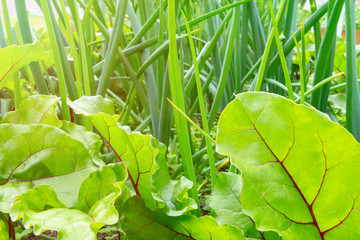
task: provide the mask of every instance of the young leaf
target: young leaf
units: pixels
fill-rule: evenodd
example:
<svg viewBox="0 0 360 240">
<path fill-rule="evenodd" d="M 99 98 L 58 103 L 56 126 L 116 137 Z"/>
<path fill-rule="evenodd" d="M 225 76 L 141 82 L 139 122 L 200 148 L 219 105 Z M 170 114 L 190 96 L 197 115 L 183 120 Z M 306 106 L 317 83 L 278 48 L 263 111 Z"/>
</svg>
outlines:
<svg viewBox="0 0 360 240">
<path fill-rule="evenodd" d="M 187 239 L 208 240 L 212 239 L 235 240 L 240 240 L 245 239 L 241 230 L 230 225 L 226 225 L 219 227 L 214 218 L 207 216 L 199 218 L 192 215 L 186 215 L 175 217 L 168 216 L 159 211 L 152 211 L 145 207 L 144 203 L 137 197 L 132 197 L 125 203 L 124 210 L 124 228 L 130 239 L 144 240 L 149 239 Z"/>
<path fill-rule="evenodd" d="M 166 147 L 158 142 L 156 139 L 149 135 L 142 135 L 138 133 L 128 133 L 128 129 L 119 126 L 117 122 L 119 115 L 110 116 L 104 113 L 99 113 L 96 115 L 86 112 L 85 114 L 97 130 L 105 139 L 116 155 L 119 162 L 128 162 L 128 168 L 129 178 L 136 194 L 145 201 L 147 207 L 152 209 L 159 208 L 165 208 L 165 212 L 170 215 L 180 215 L 189 209 L 194 209 L 197 207 L 193 199 L 185 197 L 185 191 L 193 186 L 187 179 L 180 179 L 179 182 L 171 180 L 166 163 L 165 155 L 166 151 Z M 76 109 L 77 114 L 82 110 Z"/>
<path fill-rule="evenodd" d="M 19 195 L 34 187 L 34 185 L 30 182 L 25 182 L 21 183 L 8 183 L 4 185 L 0 185 L 0 212 L 7 213 L 9 213 L 11 208 L 11 204 L 14 198 Z"/>
<path fill-rule="evenodd" d="M 115 206 L 116 201 L 122 193 L 121 189 L 124 185 L 127 178 L 126 168 L 125 164 L 118 163 L 113 165 L 105 166 L 90 174 L 83 182 L 80 187 L 78 201 L 76 205 L 76 209 L 67 209 L 65 205 L 59 201 L 55 192 L 49 185 L 41 185 L 36 187 L 17 197 L 13 202 L 11 210 L 11 216 L 14 221 L 22 218 L 26 229 L 34 225 L 34 233 L 38 234 L 47 229 L 57 230 L 59 234 L 59 239 L 97 239 L 96 234 L 98 230 L 106 224 L 111 225 L 119 221 L 119 215 Z"/>
<path fill-rule="evenodd" d="M 89 115 L 95 115 L 98 113 L 103 112 L 112 115 L 114 115 L 114 105 L 112 101 L 103 97 L 99 95 L 95 96 L 83 96 L 76 100 L 68 103 L 70 107 L 74 110 L 75 113 L 80 114 L 80 113 L 86 116 Z"/>
<path fill-rule="evenodd" d="M 57 117 L 56 110 L 56 105 L 60 99 L 56 96 L 42 95 L 33 95 L 22 101 L 17 110 L 7 113 L 1 123 L 29 124 L 43 124 L 52 126 L 56 127 L 60 127 L 61 123 Z"/>
<path fill-rule="evenodd" d="M 25 65 L 31 62 L 39 60 L 44 59 L 49 52 L 44 51 L 43 45 L 39 42 L 32 44 L 27 44 L 22 46 L 18 46 L 14 45 L 4 48 L 0 50 L 0 56 L 7 56 L 0 59 L 0 91 L 5 84 L 11 77 L 17 71 Z"/>
<path fill-rule="evenodd" d="M 64 202 L 67 206 L 74 206 L 78 190 L 82 181 L 87 177 L 89 173 L 95 170 L 91 157 L 89 153 L 82 143 L 70 137 L 69 135 L 54 127 L 43 125 L 29 125 L 7 124 L 0 124 L 0 136 L 3 136 L 0 140 L 0 186 L 9 183 L 17 183 L 30 182 L 36 185 L 45 184 L 51 185 L 59 195 L 60 200 Z"/>
<path fill-rule="evenodd" d="M 86 148 L 89 152 L 91 156 L 92 156 L 95 163 L 99 163 L 100 160 L 98 159 L 102 142 L 100 136 L 92 132 L 86 130 L 86 128 L 80 125 L 75 124 L 71 122 L 62 120 L 64 121 L 61 121 L 62 125 L 60 129 L 69 134 L 72 138 L 77 140 L 81 142 Z"/>
<path fill-rule="evenodd" d="M 210 198 L 210 206 L 213 211 L 216 221 L 221 225 L 226 224 L 235 226 L 243 230 L 244 236 L 248 238 L 271 239 L 280 239 L 279 235 L 273 232 L 262 232 L 257 230 L 255 225 L 252 219 L 243 212 L 240 200 L 241 196 L 242 185 L 241 176 L 233 173 L 225 173 L 223 172 L 218 175 L 218 180 L 214 190 Z"/>
<path fill-rule="evenodd" d="M 357 157 L 360 153 L 360 146 L 349 132 L 333 122 L 325 115 L 305 106 L 296 104 L 279 96 L 266 93 L 246 93 L 239 95 L 224 111 L 219 120 L 217 143 L 217 149 L 219 153 L 230 156 L 232 163 L 240 169 L 242 173 L 243 187 L 241 201 L 244 212 L 254 220 L 258 229 L 263 231 L 274 230 L 278 232 L 286 239 L 359 239 L 360 215 L 357 210 L 360 204 L 359 198 L 360 186 L 359 176 L 360 164 Z"/>
<path fill-rule="evenodd" d="M 88 178 L 85 179 L 81 185 L 79 192 L 78 200 L 76 206 L 76 208 L 86 213 L 90 210 L 95 203 L 102 198 L 116 191 L 119 187 L 114 184 L 127 180 L 127 173 L 125 164 L 121 163 L 116 163 L 118 164 L 106 166 L 101 167 L 98 171 L 91 173 Z"/>
<path fill-rule="evenodd" d="M 13 221 L 23 218 L 23 223 L 26 229 L 32 227 L 33 225 L 34 233 L 38 235 L 42 232 L 49 229 L 58 231 L 58 240 L 65 239 L 86 239 L 93 240 L 97 239 L 97 235 L 91 228 L 91 224 L 94 224 L 94 219 L 89 215 L 78 210 L 72 209 L 67 209 L 65 205 L 59 201 L 54 191 L 50 186 L 44 185 L 40 185 L 16 198 L 11 211 L 11 217 Z"/>
</svg>

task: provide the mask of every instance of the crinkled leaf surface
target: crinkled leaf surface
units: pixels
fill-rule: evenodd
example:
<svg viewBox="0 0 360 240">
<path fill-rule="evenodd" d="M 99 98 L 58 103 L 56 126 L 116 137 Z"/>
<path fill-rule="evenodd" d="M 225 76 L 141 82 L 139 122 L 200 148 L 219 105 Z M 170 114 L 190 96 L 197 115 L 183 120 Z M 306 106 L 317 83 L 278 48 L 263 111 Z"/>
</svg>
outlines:
<svg viewBox="0 0 360 240">
<path fill-rule="evenodd" d="M 0 56 L 4 56 L 0 58 L 0 90 L 2 89 L 7 81 L 10 80 L 12 75 L 22 67 L 27 64 L 31 62 L 43 59 L 50 53 L 45 51 L 41 43 L 37 42 L 33 44 L 28 44 L 20 46 L 14 45 L 1 49 L 0 50 Z"/>
<path fill-rule="evenodd" d="M 187 193 L 189 189 L 191 189 L 193 183 L 185 177 L 183 176 L 178 180 L 172 180 L 169 173 L 168 168 L 165 157 L 166 153 L 166 147 L 155 139 L 152 139 L 151 143 L 153 148 L 159 149 L 159 153 L 154 160 L 156 165 L 160 167 L 154 171 L 152 175 L 151 181 L 152 187 L 152 194 L 157 203 L 157 208 L 163 208 L 163 204 L 165 207 L 165 212 L 170 216 L 177 216 L 181 215 L 188 210 L 197 208 L 195 201 L 191 198 L 187 197 Z"/>
<path fill-rule="evenodd" d="M 81 183 L 95 168 L 89 153 L 82 143 L 72 138 L 67 134 L 60 130 L 54 127 L 43 125 L 0 124 L 0 184 L 30 182 L 36 185 L 43 184 L 48 184 L 52 186 L 59 195 L 60 200 L 64 202 L 67 206 L 71 206 L 75 205 L 78 191 Z"/>
<path fill-rule="evenodd" d="M 33 95 L 22 101 L 17 110 L 10 112 L 8 112 L 2 120 L 1 123 L 29 124 L 42 124 L 49 125 L 57 127 L 61 127 L 61 123 L 57 117 L 56 112 L 56 105 L 60 98 L 55 96 L 43 95 Z"/>
<path fill-rule="evenodd" d="M 77 205 L 77 209 L 67 209 L 65 205 L 58 200 L 56 194 L 50 186 L 46 185 L 40 185 L 15 198 L 11 211 L 11 218 L 16 220 L 22 218 L 26 227 L 34 226 L 34 232 L 37 234 L 49 229 L 59 231 L 59 239 L 97 239 L 96 234 L 99 229 L 106 224 L 111 225 L 117 223 L 119 216 L 114 204 L 121 194 L 121 186 L 127 178 L 126 165 L 121 163 L 111 165 L 104 166 L 89 175 L 81 185 Z"/>
<path fill-rule="evenodd" d="M 174 217 L 175 216 L 169 216 L 160 211 L 151 211 L 150 209 L 146 208 L 142 200 L 137 197 L 133 197 L 128 199 L 124 207 L 124 228 L 130 239 L 144 240 L 151 239 L 175 239 L 173 240 L 188 239 L 205 240 L 209 239 L 238 240 L 244 239 L 243 235 L 241 230 L 232 226 L 228 225 L 219 226 L 213 217 L 207 216 L 199 218 L 191 215 L 186 215 Z"/>
<path fill-rule="evenodd" d="M 119 161 L 128 162 L 128 168 L 129 178 L 137 195 L 145 201 L 146 205 L 152 209 L 160 207 L 165 209 L 166 213 L 170 215 L 180 215 L 186 211 L 197 207 L 193 199 L 185 197 L 186 191 L 192 186 L 190 181 L 184 178 L 179 181 L 171 181 L 165 159 L 166 148 L 150 135 L 142 135 L 138 133 L 128 133 L 126 129 L 117 125 L 118 115 L 111 116 L 104 113 L 100 113 L 93 115 L 89 112 L 84 113 L 90 120 L 99 133 L 103 136 L 116 155 Z M 75 112 L 82 113 L 80 109 L 74 110 Z"/>
<path fill-rule="evenodd" d="M 230 156 L 232 163 L 238 167 L 242 173 L 243 187 L 241 201 L 244 211 L 251 216 L 259 230 L 276 230 L 286 239 L 360 239 L 360 203 L 359 199 L 360 183 L 360 162 L 358 157 L 360 153 L 360 145 L 345 129 L 334 123 L 325 115 L 305 106 L 297 105 L 290 101 L 276 95 L 265 93 L 245 93 L 237 96 L 235 100 L 226 107 L 219 120 L 217 142 L 217 149 L 219 153 Z"/>
<path fill-rule="evenodd" d="M 101 199 L 106 196 L 114 192 L 116 192 L 119 187 L 113 184 L 120 182 L 127 181 L 127 176 L 126 165 L 123 163 L 117 163 L 115 164 L 101 167 L 99 170 L 92 173 L 82 183 L 79 191 L 79 195 L 77 203 L 76 208 L 82 211 L 87 213 L 94 204 Z"/>
<path fill-rule="evenodd" d="M 221 172 L 218 176 L 217 182 L 214 190 L 211 195 L 210 200 L 210 206 L 213 211 L 213 215 L 217 221 L 221 225 L 226 224 L 233 225 L 243 230 L 245 238 L 255 239 L 253 238 L 261 239 L 280 239 L 279 234 L 272 232 L 261 232 L 257 230 L 255 225 L 252 219 L 243 212 L 240 200 L 241 196 L 242 185 L 241 176 L 233 173 L 227 173 Z"/>
<path fill-rule="evenodd" d="M 91 228 L 91 225 L 94 221 L 91 216 L 78 210 L 65 208 L 67 207 L 59 201 L 55 193 L 51 187 L 47 185 L 40 185 L 16 198 L 10 214 L 13 221 L 23 218 L 23 223 L 26 228 L 33 226 L 35 235 L 50 229 L 58 231 L 58 239 L 86 239 L 93 240 L 97 239 L 96 234 Z"/>
<path fill-rule="evenodd" d="M 114 105 L 112 101 L 103 97 L 99 95 L 95 96 L 83 96 L 76 100 L 68 103 L 70 107 L 74 110 L 75 113 L 80 114 L 84 114 L 85 116 L 90 115 L 95 115 L 101 112 L 108 113 L 106 114 L 114 115 Z"/>
</svg>

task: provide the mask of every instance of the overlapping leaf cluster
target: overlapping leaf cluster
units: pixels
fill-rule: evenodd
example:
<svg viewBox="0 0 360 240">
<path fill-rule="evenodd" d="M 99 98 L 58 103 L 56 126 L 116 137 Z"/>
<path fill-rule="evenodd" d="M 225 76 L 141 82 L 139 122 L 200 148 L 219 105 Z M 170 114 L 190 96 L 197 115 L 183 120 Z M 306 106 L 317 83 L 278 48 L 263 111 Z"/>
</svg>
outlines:
<svg viewBox="0 0 360 240">
<path fill-rule="evenodd" d="M 360 217 L 358 213 L 360 185 L 358 174 L 360 167 L 357 157 L 360 152 L 360 146 L 348 132 L 322 114 L 310 108 L 296 104 L 279 96 L 263 93 L 247 93 L 239 95 L 224 111 L 219 121 L 217 141 L 217 151 L 228 156 L 241 173 L 220 173 L 215 187 L 210 196 L 211 216 L 195 217 L 189 212 L 197 207 L 195 201 L 187 196 L 187 192 L 192 186 L 191 182 L 182 176 L 179 180 L 171 180 L 165 159 L 166 147 L 149 135 L 142 135 L 118 124 L 112 102 L 101 97 L 83 97 L 69 104 L 75 113 L 86 117 L 100 136 L 84 127 L 57 118 L 55 107 L 60 98 L 40 95 L 30 97 L 15 111 L 8 114 L 0 124 L 1 139 L 0 144 L 0 236 L 6 239 L 9 230 L 7 222 L 21 220 L 26 229 L 32 227 L 35 235 L 49 229 L 58 231 L 58 239 L 97 239 L 98 230 L 106 225 L 116 225 L 126 239 L 262 239 L 266 240 L 287 239 L 359 239 Z M 105 164 L 99 155 L 103 140 L 116 157 L 116 163 Z"/>
<path fill-rule="evenodd" d="M 192 183 L 184 177 L 178 180 L 171 180 L 165 158 L 166 147 L 151 136 L 138 133 L 130 133 L 126 127 L 119 126 L 117 122 L 118 116 L 114 115 L 114 107 L 112 101 L 98 97 L 84 97 L 69 104 L 76 113 L 85 115 L 115 154 L 117 158 L 116 163 L 106 165 L 100 158 L 99 154 L 102 144 L 101 137 L 83 127 L 67 121 L 59 121 L 56 112 L 57 97 L 38 95 L 24 100 L 16 111 L 8 113 L 0 124 L 1 141 L 0 146 L 0 209 L 2 216 L 9 215 L 12 221 L 21 220 L 26 228 L 32 227 L 35 235 L 49 229 L 58 231 L 58 239 L 97 239 L 97 231 L 105 225 L 119 224 L 130 238 L 145 239 L 148 234 L 146 230 L 141 236 L 136 229 L 148 229 L 159 236 L 181 236 L 191 238 L 197 235 L 196 239 L 210 239 L 211 235 L 227 233 L 242 237 L 240 230 L 230 226 L 220 227 L 212 217 L 199 218 L 188 216 L 180 216 L 197 207 L 195 201 L 187 196 L 187 190 L 192 187 Z M 7 220 L 3 220 L 1 230 L 2 236 L 8 236 Z M 147 225 L 148 221 L 154 222 L 154 226 Z M 136 217 L 136 225 L 131 223 Z M 198 234 L 199 228 L 204 229 Z M 121 215 L 123 220 L 119 221 Z"/>
</svg>

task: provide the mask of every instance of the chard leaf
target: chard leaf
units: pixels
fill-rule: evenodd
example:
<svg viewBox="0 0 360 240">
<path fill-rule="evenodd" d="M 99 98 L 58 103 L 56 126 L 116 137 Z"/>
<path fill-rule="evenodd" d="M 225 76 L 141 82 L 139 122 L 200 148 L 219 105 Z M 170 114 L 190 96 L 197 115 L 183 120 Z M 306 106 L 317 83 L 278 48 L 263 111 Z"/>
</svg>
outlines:
<svg viewBox="0 0 360 240">
<path fill-rule="evenodd" d="M 14 73 L 16 72 L 25 65 L 31 62 L 43 59 L 51 52 L 46 52 L 40 42 L 37 42 L 33 44 L 28 44 L 20 46 L 14 45 L 1 49 L 0 50 L 0 56 L 7 56 L 0 58 L 0 90 L 2 89 L 8 80 L 10 80 Z"/>
<path fill-rule="evenodd" d="M 243 230 L 245 237 L 251 239 L 255 238 L 262 239 L 280 239 L 279 234 L 272 232 L 261 232 L 257 230 L 255 225 L 252 219 L 242 211 L 242 207 L 240 202 L 242 186 L 241 176 L 233 173 L 227 173 L 221 172 L 218 176 L 217 182 L 214 190 L 211 195 L 210 200 L 210 206 L 213 211 L 213 215 L 218 223 L 221 225 L 226 224 L 235 226 Z"/>
<path fill-rule="evenodd" d="M 254 220 L 258 229 L 263 231 L 274 230 L 280 233 L 284 239 L 360 239 L 360 214 L 358 210 L 360 206 L 359 196 L 360 188 L 360 162 L 358 158 L 360 151 L 360 146 L 350 133 L 330 120 L 327 116 L 313 109 L 301 105 L 297 105 L 283 97 L 266 93 L 246 93 L 238 95 L 236 99 L 226 107 L 219 120 L 217 142 L 217 151 L 222 154 L 230 156 L 231 162 L 241 170 L 243 184 L 241 200 L 243 211 Z"/>
<path fill-rule="evenodd" d="M 115 206 L 116 201 L 122 193 L 121 188 L 127 178 L 126 168 L 125 164 L 118 163 L 113 165 L 104 166 L 89 175 L 81 185 L 77 205 L 77 209 L 69 209 L 58 199 L 56 194 L 50 186 L 46 185 L 40 185 L 15 198 L 11 210 L 10 214 L 13 220 L 18 220 L 22 218 L 26 228 L 33 226 L 35 234 L 39 234 L 44 231 L 49 229 L 58 231 L 59 235 L 59 239 L 97 239 L 97 231 L 106 224 L 111 225 L 118 222 L 119 216 Z"/>
<path fill-rule="evenodd" d="M 9 213 L 11 208 L 11 204 L 14 198 L 19 195 L 34 187 L 34 185 L 30 182 L 24 182 L 20 183 L 8 183 L 4 185 L 0 185 L 0 212 L 7 213 Z"/>
<path fill-rule="evenodd" d="M 25 228 L 29 228 L 33 225 L 34 233 L 37 235 L 47 230 L 54 230 L 58 231 L 58 239 L 85 239 L 93 240 L 97 239 L 96 233 L 91 229 L 91 225 L 94 221 L 91 216 L 78 210 L 66 208 L 64 204 L 60 202 L 52 188 L 47 185 L 40 185 L 16 198 L 11 211 L 10 215 L 13 221 L 20 220 L 22 217 Z"/>
<path fill-rule="evenodd" d="M 171 180 L 166 163 L 165 154 L 167 148 L 150 135 L 142 135 L 138 133 L 128 133 L 127 129 L 117 125 L 118 115 L 111 116 L 105 113 L 99 113 L 95 115 L 85 113 L 93 125 L 104 138 L 115 153 L 119 161 L 128 163 L 128 169 L 129 177 L 135 192 L 140 198 L 144 200 L 147 206 L 152 209 L 159 208 L 163 208 L 168 215 L 180 215 L 188 210 L 195 209 L 197 206 L 194 200 L 185 196 L 187 191 L 192 186 L 190 181 L 184 178 L 178 181 Z M 81 110 L 73 110 L 81 114 Z"/>
<path fill-rule="evenodd" d="M 0 240 L 8 240 L 9 238 L 9 229 L 8 220 L 9 222 L 8 216 L 3 215 L 5 214 L 0 213 Z"/>
<path fill-rule="evenodd" d="M 114 115 L 114 105 L 112 101 L 103 97 L 99 95 L 95 96 L 83 96 L 78 99 L 74 101 L 69 101 L 69 106 L 73 109 L 76 114 L 82 114 L 86 116 L 91 115 L 95 115 L 101 112 L 108 113 L 106 114 Z"/>
<path fill-rule="evenodd" d="M 7 124 L 0 124 L 0 136 L 2 136 L 0 140 L 0 185 L 4 185 L 8 183 L 19 183 L 30 182 L 35 185 L 48 184 L 52 186 L 59 195 L 60 200 L 70 207 L 75 205 L 78 191 L 81 183 L 89 174 L 95 170 L 91 157 L 89 153 L 82 143 L 72 138 L 67 134 L 60 130 L 54 127 L 43 125 L 29 125 Z"/>
<path fill-rule="evenodd" d="M 178 180 L 172 180 L 169 173 L 165 157 L 166 153 L 166 146 L 162 144 L 155 139 L 153 139 L 151 143 L 153 148 L 159 149 L 159 153 L 156 157 L 155 160 L 156 165 L 160 167 L 154 171 L 151 178 L 152 190 L 152 195 L 157 202 L 157 207 L 161 208 L 165 207 L 165 211 L 167 215 L 172 216 L 177 216 L 181 215 L 188 210 L 194 209 L 198 208 L 195 202 L 192 198 L 188 198 L 187 195 L 188 190 L 192 188 L 192 182 L 183 176 Z"/>
<path fill-rule="evenodd" d="M 68 121 L 61 121 L 62 125 L 60 129 L 69 134 L 72 138 L 77 140 L 81 142 L 86 148 L 89 152 L 92 157 L 96 159 L 98 159 L 102 143 L 100 136 L 92 132 L 86 130 L 86 128 L 80 125 L 78 125 Z M 97 163 L 100 160 L 96 160 Z"/>
<path fill-rule="evenodd" d="M 43 95 L 34 95 L 29 97 L 21 102 L 18 109 L 14 111 L 8 112 L 2 120 L 1 123 L 29 124 L 43 124 L 57 127 L 61 127 L 61 123 L 57 117 L 56 110 L 56 105 L 60 98 L 55 96 Z"/>
<path fill-rule="evenodd" d="M 177 240 L 184 239 L 211 240 L 209 239 L 236 240 L 240 240 L 245 239 L 241 230 L 232 226 L 228 225 L 219 226 L 216 222 L 215 219 L 209 216 L 198 218 L 192 215 L 175 216 L 169 216 L 158 210 L 156 211 L 152 211 L 145 206 L 141 199 L 137 197 L 130 197 L 124 205 L 124 227 L 126 232 L 130 239 L 144 240 L 151 239 L 173 239 Z"/>
<path fill-rule="evenodd" d="M 122 182 L 127 180 L 127 172 L 125 164 L 121 163 L 118 163 L 114 165 L 102 166 L 99 170 L 92 173 L 85 179 L 81 185 L 79 192 L 76 208 L 86 213 L 89 212 L 95 203 L 104 197 L 110 194 L 115 192 L 119 187 L 118 185 L 114 185 L 114 183 Z"/>
</svg>

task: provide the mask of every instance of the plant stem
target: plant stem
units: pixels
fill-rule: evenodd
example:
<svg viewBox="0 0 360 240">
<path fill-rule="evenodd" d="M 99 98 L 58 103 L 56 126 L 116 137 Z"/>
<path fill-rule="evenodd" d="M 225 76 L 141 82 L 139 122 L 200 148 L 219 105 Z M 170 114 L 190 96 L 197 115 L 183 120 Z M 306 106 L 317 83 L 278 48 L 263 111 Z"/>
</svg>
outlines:
<svg viewBox="0 0 360 240">
<path fill-rule="evenodd" d="M 178 58 L 176 38 L 176 9 L 174 0 L 168 0 L 168 19 L 169 41 L 169 75 L 171 94 L 173 100 L 175 104 L 184 112 L 185 106 L 182 83 L 180 77 L 180 72 L 178 62 Z M 184 167 L 185 175 L 191 182 L 192 180 L 193 185 L 189 192 L 190 197 L 194 199 L 197 204 L 198 208 L 194 211 L 195 215 L 199 217 L 201 213 L 200 210 L 199 197 L 198 197 L 196 180 L 191 151 L 190 138 L 187 125 L 186 119 L 182 117 L 179 112 L 175 111 L 174 116 L 180 147 L 180 151 L 182 156 L 182 160 Z"/>
</svg>

